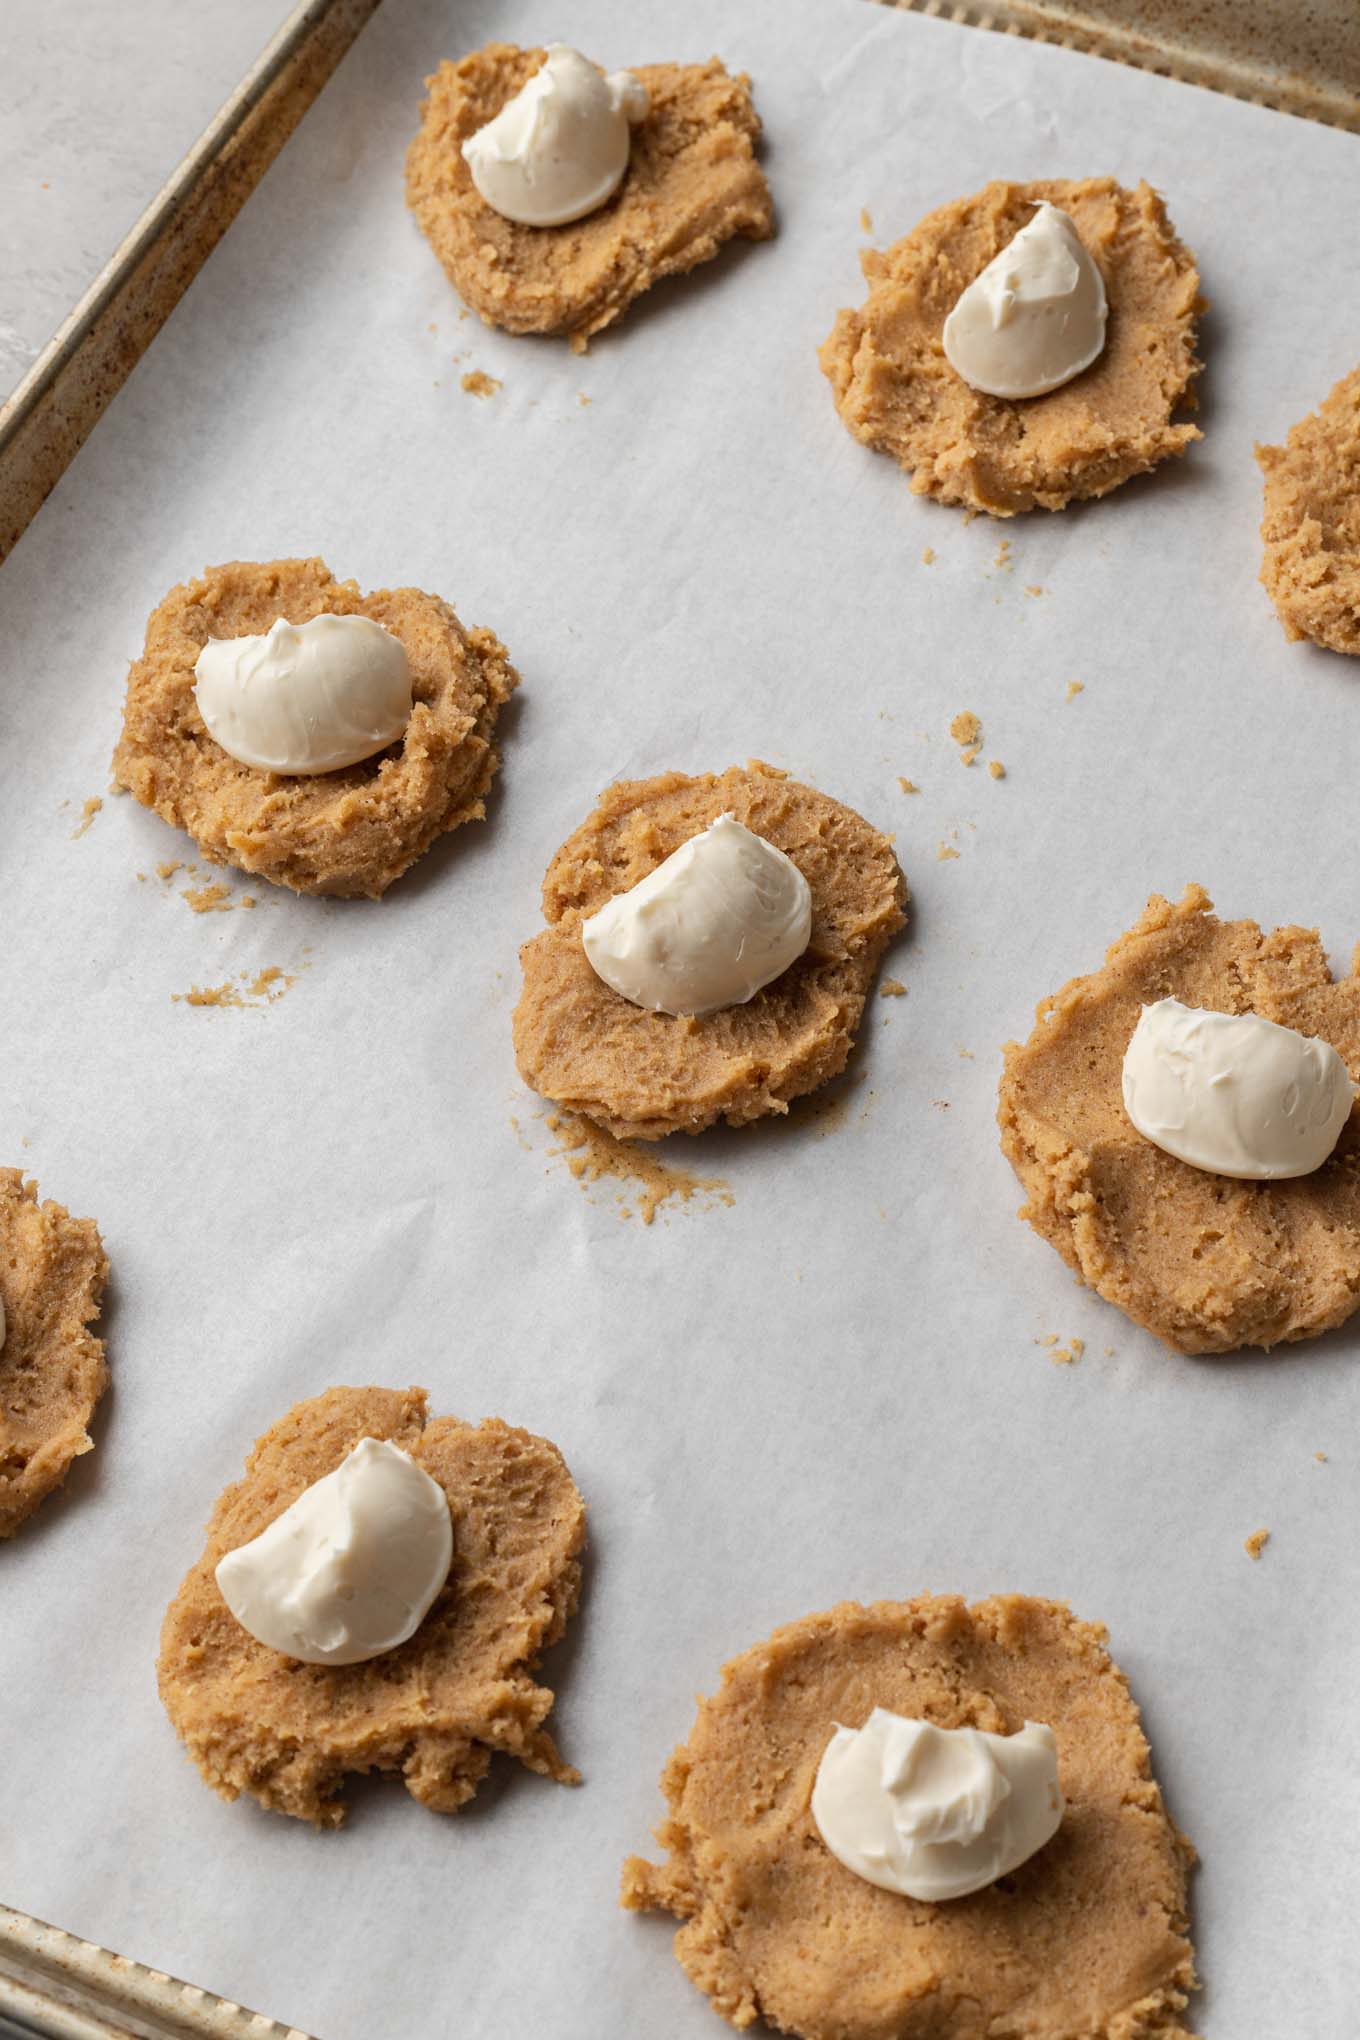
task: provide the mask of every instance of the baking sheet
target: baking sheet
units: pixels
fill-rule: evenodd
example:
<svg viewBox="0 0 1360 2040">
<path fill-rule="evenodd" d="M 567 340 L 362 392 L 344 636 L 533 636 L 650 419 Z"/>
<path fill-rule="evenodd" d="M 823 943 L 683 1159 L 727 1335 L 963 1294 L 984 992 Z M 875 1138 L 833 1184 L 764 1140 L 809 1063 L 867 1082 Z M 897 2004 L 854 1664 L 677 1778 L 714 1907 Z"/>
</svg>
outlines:
<svg viewBox="0 0 1360 2040">
<path fill-rule="evenodd" d="M 656 1775 L 723 1659 L 807 1609 L 920 1589 L 1052 1593 L 1105 1622 L 1145 1711 L 1159 1779 L 1205 1859 L 1193 1895 L 1209 2040 L 1342 2040 L 1360 1994 L 1353 1898 L 1356 1513 L 1354 1336 L 1267 1358 L 1178 1360 L 1081 1289 L 1026 1227 L 992 1125 L 999 1044 L 1161 890 L 1202 880 L 1225 912 L 1318 924 L 1339 962 L 1358 933 L 1349 843 L 1355 675 L 1346 661 L 1286 644 L 1258 586 L 1256 438 L 1276 438 L 1354 362 L 1334 196 L 1355 173 L 1353 138 L 1086 58 L 839 0 L 661 6 L 386 3 L 0 574 L 0 855 L 7 880 L 0 1145 L 53 1196 L 100 1221 L 114 1271 L 99 1448 L 4 1553 L 0 1893 L 27 1910 L 331 2040 L 494 2033 L 502 2040 L 718 2030 L 669 1955 L 669 1928 L 615 1910 L 618 1865 L 660 1812 Z M 436 1409 L 506 1416 L 559 1442 L 592 1508 L 593 1550 L 582 1613 L 550 1663 L 561 1742 L 587 1779 L 576 1792 L 498 1767 L 469 1811 L 437 1819 L 388 1781 L 360 1785 L 338 1837 L 212 1799 L 178 1748 L 154 1694 L 157 1628 L 212 1502 L 256 1434 L 300 1395 L 360 1380 L 426 1383 Z M 758 753 L 895 828 L 915 916 L 886 965 L 909 994 L 874 1003 L 837 1109 L 687 1144 L 672 1158 L 729 1186 L 641 1225 L 612 1185 L 577 1183 L 514 1072 L 508 1024 L 545 861 L 611 776 L 720 766 Z M 259 906 L 196 916 L 157 865 L 195 852 L 149 814 L 104 795 L 125 670 L 152 604 L 205 561 L 315 550 L 368 587 L 411 581 L 502 632 L 523 674 L 491 820 L 440 847 L 380 905 L 303 901 L 230 877 Z M 813 353 L 841 304 L 859 301 L 860 208 L 882 242 L 986 179 L 1104 172 L 1162 186 L 1210 295 L 1202 444 L 1180 465 L 1092 507 L 1000 526 L 923 503 L 839 426 Z M 781 234 L 660 293 L 582 358 L 465 320 L 401 201 L 401 163 L 426 70 L 495 34 L 527 42 L 566 33 L 608 65 L 720 52 L 755 78 Z M 947 724 L 972 708 L 1006 779 L 961 766 Z M 174 998 L 195 986 L 248 985 L 278 968 L 272 1003 L 200 1007 Z M 1074 1368 L 1046 1358 L 1047 1334 L 1087 1342 Z M 503 383 L 485 400 L 460 387 L 476 369 Z M 1263 1524 L 1274 1534 L 1258 1565 L 1241 1542 Z"/>
</svg>

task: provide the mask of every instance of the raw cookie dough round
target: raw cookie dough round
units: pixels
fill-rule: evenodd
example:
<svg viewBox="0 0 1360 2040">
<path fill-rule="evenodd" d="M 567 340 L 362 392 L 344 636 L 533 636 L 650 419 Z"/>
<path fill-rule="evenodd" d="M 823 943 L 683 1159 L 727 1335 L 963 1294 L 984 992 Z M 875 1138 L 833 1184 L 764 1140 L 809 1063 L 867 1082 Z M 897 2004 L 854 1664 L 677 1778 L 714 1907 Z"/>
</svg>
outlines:
<svg viewBox="0 0 1360 2040">
<path fill-rule="evenodd" d="M 484 814 L 483 800 L 500 761 L 492 740 L 497 715 L 519 681 L 499 640 L 487 629 L 466 629 L 442 599 L 409 587 L 361 596 L 355 582 L 337 582 L 319 558 L 227 563 L 171 590 L 149 619 L 144 652 L 129 673 L 122 737 L 113 756 L 114 782 L 192 837 L 205 857 L 305 893 L 378 898 L 440 835 Z M 280 775 L 239 763 L 209 736 L 194 697 L 195 663 L 207 639 L 265 633 L 279 616 L 297 625 L 323 613 L 368 616 L 400 638 L 412 668 L 414 708 L 402 740 L 367 761 L 322 775 Z"/>
<path fill-rule="evenodd" d="M 205 1550 L 183 1581 L 163 1623 L 157 1680 L 171 1722 L 207 1783 L 225 1800 L 246 1792 L 268 1808 L 333 1828 L 345 1819 L 341 1793 L 346 1772 L 400 1771 L 410 1794 L 435 1811 L 452 1812 L 473 1796 L 497 1749 L 558 1782 L 578 1782 L 544 1727 L 555 1696 L 530 1677 L 541 1653 L 560 1637 L 578 1602 L 585 1506 L 555 1445 L 494 1419 L 475 1426 L 451 1417 L 427 1419 L 425 1391 L 338 1387 L 295 1406 L 254 1444 L 243 1480 L 224 1490 L 208 1523 Z M 310 1485 L 332 1471 L 362 1437 L 392 1440 L 446 1491 L 453 1516 L 454 1558 L 447 1582 L 412 1638 L 375 1659 L 345 1667 L 291 1661 L 256 1640 L 234 1619 L 215 1582 L 215 1567 L 224 1554 L 253 1539 Z"/>
<path fill-rule="evenodd" d="M 670 1809 L 656 1836 L 670 1856 L 660 1868 L 635 1856 L 623 1868 L 624 1907 L 668 1910 L 684 1921 L 673 1943 L 681 1966 L 733 2026 L 767 2025 L 812 2040 L 980 2040 L 1003 2033 L 1038 2040 L 1168 2040 L 1189 2034 L 1179 2015 L 1195 1982 L 1186 1919 L 1186 1874 L 1194 1853 L 1167 1817 L 1125 1677 L 1107 1654 L 1103 1627 L 1077 1621 L 1063 1604 L 1008 1595 L 968 1606 L 958 1597 L 923 1595 L 907 1603 L 845 1604 L 786 1626 L 724 1667 L 718 1694 L 702 1700 L 689 1740 L 672 1754 L 660 1781 Z M 860 1726 L 876 1705 L 944 1727 L 1013 1734 L 1028 1718 L 1054 1728 L 1066 1809 L 1059 1832 L 1021 1868 L 973 1895 L 943 1903 L 917 1902 L 861 1880 L 826 1849 L 809 1809 L 816 1770 L 835 1725 Z"/>
<path fill-rule="evenodd" d="M 1333 1043 L 1355 1079 L 1360 1073 L 1360 976 L 1333 981 L 1316 931 L 1289 926 L 1265 935 L 1253 921 L 1217 921 L 1204 890 L 1192 884 L 1176 906 L 1154 894 L 1137 925 L 1113 944 L 1100 971 L 1071 981 L 1037 1008 L 1037 1025 L 1026 1044 L 1008 1043 L 998 1101 L 1002 1146 L 1028 1195 L 1020 1214 L 1061 1253 L 1083 1282 L 1182 1353 L 1219 1353 L 1307 1338 L 1345 1322 L 1360 1305 L 1360 1116 L 1353 1112 L 1330 1159 L 1311 1176 L 1276 1182 L 1241 1181 L 1206 1173 L 1166 1153 L 1135 1130 L 1122 1103 L 1122 1061 L 1143 1004 L 1173 996 L 1189 1006 L 1232 1013 L 1250 1012 Z"/>
<path fill-rule="evenodd" d="M 757 761 L 718 776 L 670 774 L 608 787 L 591 816 L 557 852 L 545 876 L 541 903 L 550 927 L 521 947 L 524 986 L 512 1023 L 518 1068 L 526 1083 L 550 1100 L 586 1115 L 620 1138 L 656 1139 L 675 1131 L 697 1132 L 722 1118 L 734 1126 L 786 1110 L 790 1101 L 821 1086 L 844 1068 L 883 951 L 905 918 L 906 887 L 889 840 L 847 807 Z M 614 894 L 627 890 L 724 812 L 787 853 L 810 884 L 813 906 L 812 937 L 804 956 L 749 1001 L 699 1017 L 679 1017 L 634 1006 L 596 976 L 582 945 L 581 924 Z"/>
<path fill-rule="evenodd" d="M 8 1537 L 64 1478 L 73 1459 L 93 1448 L 86 1428 L 109 1379 L 102 1342 L 86 1328 L 97 1319 L 109 1268 L 95 1222 L 74 1218 L 57 1202 L 37 1202 L 37 1184 L 14 1169 L 0 1169 L 0 1296 L 6 1331 L 0 1351 L 0 1538 Z"/>
<path fill-rule="evenodd" d="M 1175 414 L 1193 405 L 1190 383 L 1201 367 L 1195 353 L 1199 281 L 1194 261 L 1171 229 L 1161 198 L 1145 183 L 1129 191 L 1107 177 L 1079 181 L 993 182 L 974 195 L 938 208 L 888 251 L 866 251 L 860 260 L 871 292 L 859 311 L 842 310 L 818 355 L 842 419 L 855 438 L 892 455 L 909 475 L 912 491 L 1002 517 L 1100 495 L 1184 449 L 1202 434 Z M 1109 309 L 1106 347 L 1094 365 L 1060 388 L 1032 399 L 1006 400 L 971 389 L 943 354 L 942 326 L 961 293 L 1029 220 L 1042 199 L 1068 212 L 1104 279 Z"/>
<path fill-rule="evenodd" d="M 1255 454 L 1264 472 L 1263 563 L 1260 576 L 1272 599 L 1288 640 L 1308 639 L 1341 653 L 1360 654 L 1360 367 L 1337 383 L 1320 407 L 1290 430 L 1285 447 L 1258 445 Z"/>
<path fill-rule="evenodd" d="M 630 164 L 617 191 L 602 207 L 581 220 L 557 227 L 530 227 L 503 218 L 479 195 L 460 144 L 494 117 L 544 63 L 547 51 L 493 43 L 456 63 L 445 61 L 426 82 L 429 94 L 406 163 L 407 202 L 458 293 L 488 323 L 515 333 L 565 334 L 577 352 L 652 284 L 710 259 L 733 236 L 762 240 L 773 234 L 772 203 L 752 146 L 761 132 L 746 75 L 730 76 L 716 58 L 697 65 L 652 64 L 634 70 L 650 94 L 650 112 L 633 130 Z"/>
</svg>

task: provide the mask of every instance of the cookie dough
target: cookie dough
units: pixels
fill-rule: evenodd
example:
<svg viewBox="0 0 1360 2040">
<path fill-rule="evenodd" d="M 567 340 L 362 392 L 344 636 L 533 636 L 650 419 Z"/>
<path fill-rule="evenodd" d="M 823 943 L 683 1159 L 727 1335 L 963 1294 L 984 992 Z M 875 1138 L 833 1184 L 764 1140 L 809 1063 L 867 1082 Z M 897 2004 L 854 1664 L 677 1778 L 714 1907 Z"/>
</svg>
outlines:
<svg viewBox="0 0 1360 2040">
<path fill-rule="evenodd" d="M 193 838 L 203 855 L 303 893 L 378 897 L 444 833 L 484 814 L 484 798 L 500 760 L 492 739 L 499 712 L 519 681 L 500 641 L 488 630 L 466 628 L 439 597 L 409 587 L 361 596 L 355 582 L 337 582 L 319 558 L 227 563 L 173 589 L 149 618 L 144 652 L 129 673 L 122 737 L 112 759 L 114 782 Z M 359 764 L 318 776 L 282 776 L 239 763 L 208 735 L 194 695 L 194 664 L 207 638 L 266 633 L 278 616 L 298 625 L 321 613 L 366 615 L 400 638 L 411 665 L 415 706 L 401 742 Z"/>
<path fill-rule="evenodd" d="M 494 1419 L 475 1426 L 450 1417 L 429 1419 L 423 1389 L 335 1388 L 295 1406 L 254 1445 L 243 1480 L 224 1491 L 208 1524 L 205 1552 L 187 1574 L 164 1620 L 158 1674 L 161 1697 L 175 1729 L 207 1783 L 226 1800 L 246 1792 L 265 1807 L 332 1828 L 345 1818 L 341 1795 L 346 1772 L 399 1771 L 411 1795 L 435 1811 L 453 1812 L 473 1796 L 497 1749 L 561 1783 L 578 1781 L 543 1726 L 555 1696 L 530 1676 L 542 1651 L 559 1638 L 578 1601 L 585 1506 L 555 1446 Z M 454 1557 L 448 1580 L 414 1637 L 381 1657 L 344 1667 L 295 1663 L 258 1642 L 230 1615 L 213 1573 L 223 1554 L 253 1539 L 311 1484 L 332 1471 L 364 1436 L 396 1442 L 446 1490 L 454 1519 Z"/>
<path fill-rule="evenodd" d="M 623 1868 L 623 1906 L 670 1911 L 683 1921 L 673 1944 L 682 1967 L 733 2027 L 766 2024 L 808 2040 L 980 2040 L 1003 2033 L 1038 2040 L 1166 2040 L 1189 2034 L 1180 2015 L 1195 1981 L 1186 1920 L 1186 1877 L 1194 1853 L 1167 1816 L 1125 1677 L 1109 1657 L 1103 1628 L 1076 1620 L 1063 1604 L 1008 1595 L 968 1606 L 958 1597 L 925 1595 L 903 1603 L 846 1604 L 787 1626 L 725 1667 L 718 1694 L 702 1700 L 688 1742 L 674 1752 L 661 1777 L 669 1811 L 656 1836 L 669 1857 L 660 1867 L 634 1856 Z M 1066 1810 L 1059 1832 L 1019 1869 L 976 1894 L 944 1903 L 916 1902 L 868 1883 L 836 1861 L 822 1841 L 809 1809 L 816 1769 L 835 1725 L 859 1726 L 875 1705 L 945 1726 L 1013 1734 L 1029 1718 L 1055 1729 Z"/>
<path fill-rule="evenodd" d="M 841 310 L 819 357 L 841 417 L 854 438 L 891 454 L 908 474 L 912 491 L 1001 517 L 1101 495 L 1184 449 L 1202 434 L 1176 414 L 1194 406 L 1190 383 L 1201 367 L 1195 352 L 1199 281 L 1194 261 L 1172 230 L 1160 197 L 1144 182 L 1131 191 L 1104 177 L 1078 181 L 992 182 L 975 195 L 938 208 L 893 247 L 861 256 L 870 294 L 859 311 Z M 944 322 L 962 292 L 1028 220 L 1040 199 L 1067 211 L 1101 272 L 1110 308 L 1106 347 L 1092 367 L 1047 395 L 1013 402 L 972 390 L 945 359 L 941 338 Z"/>
<path fill-rule="evenodd" d="M 1257 445 L 1256 456 L 1264 472 L 1263 563 L 1260 576 L 1272 599 L 1288 640 L 1308 639 L 1338 652 L 1360 654 L 1360 367 L 1337 383 L 1319 409 L 1291 429 L 1284 447 Z"/>
<path fill-rule="evenodd" d="M 844 1068 L 882 955 L 892 935 L 904 924 L 907 889 L 889 841 L 850 809 L 756 761 L 716 776 L 672 773 L 607 788 L 594 812 L 556 854 L 545 876 L 541 901 L 549 927 L 522 947 L 523 991 L 513 1019 L 519 1073 L 539 1094 L 593 1119 L 619 1138 L 656 1139 L 675 1131 L 697 1132 L 723 1118 L 733 1126 L 787 1111 L 790 1101 L 824 1084 Z M 813 935 L 803 956 L 749 1002 L 696 1018 L 646 1011 L 618 995 L 596 975 L 583 950 L 580 925 L 612 895 L 628 889 L 724 812 L 787 853 L 809 882 L 813 903 Z"/>
<path fill-rule="evenodd" d="M 1219 1353 L 1307 1338 L 1345 1322 L 1360 1305 L 1360 1117 L 1354 1111 L 1330 1159 L 1311 1176 L 1276 1182 L 1241 1181 L 1208 1174 L 1172 1157 L 1137 1133 L 1123 1110 L 1122 1061 L 1142 1005 L 1172 996 L 1191 1006 L 1232 1013 L 1250 1012 L 1333 1043 L 1355 1079 L 1360 1073 L 1360 951 L 1350 975 L 1334 983 L 1316 931 L 1289 926 L 1267 934 L 1249 920 L 1219 922 L 1203 889 L 1192 884 L 1177 905 L 1154 895 L 1136 926 L 1112 945 L 1100 970 L 1072 981 L 1040 1004 L 1030 1040 L 1006 1045 L 998 1114 L 1003 1148 L 1028 1196 L 1020 1214 L 1060 1252 L 1082 1281 L 1181 1353 Z"/>
<path fill-rule="evenodd" d="M 102 1342 L 87 1329 L 97 1318 L 109 1268 L 95 1222 L 76 1218 L 55 1201 L 38 1202 L 37 1185 L 14 1169 L 0 1169 L 0 1298 L 6 1332 L 0 1350 L 0 1539 L 11 1535 L 48 1494 L 63 1481 L 73 1459 L 94 1447 L 86 1428 L 109 1379 Z"/>
<path fill-rule="evenodd" d="M 542 65 L 547 51 L 494 43 L 455 62 L 445 62 L 426 82 L 429 94 L 406 166 L 407 201 L 459 295 L 488 323 L 512 332 L 566 335 L 577 352 L 656 282 L 707 261 L 732 237 L 762 240 L 774 233 L 770 193 L 753 151 L 761 130 L 746 75 L 730 76 L 716 57 L 703 64 L 632 67 L 650 95 L 650 112 L 634 130 L 629 166 L 619 189 L 601 208 L 581 220 L 558 227 L 528 227 L 503 218 L 476 192 L 461 143 L 496 115 Z"/>
</svg>

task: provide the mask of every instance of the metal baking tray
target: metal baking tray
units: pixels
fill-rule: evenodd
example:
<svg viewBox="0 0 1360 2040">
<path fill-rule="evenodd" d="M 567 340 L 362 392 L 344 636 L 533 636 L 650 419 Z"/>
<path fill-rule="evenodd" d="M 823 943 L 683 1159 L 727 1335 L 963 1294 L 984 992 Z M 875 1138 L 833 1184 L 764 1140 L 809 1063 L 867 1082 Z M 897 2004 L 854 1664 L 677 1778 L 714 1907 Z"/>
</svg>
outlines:
<svg viewBox="0 0 1360 2040">
<path fill-rule="evenodd" d="M 125 240 L 0 412 L 0 560 L 11 548 L 378 5 L 380 0 L 302 0 Z M 1005 0 L 986 6 L 943 0 L 883 0 L 887 3 L 983 30 L 1052 42 L 1360 132 L 1360 14 L 1345 0 L 1303 8 L 1293 0 L 1204 0 L 1191 11 L 1175 0 L 1090 0 L 1080 7 L 1057 0 Z M 0 2033 L 65 2040 L 308 2040 L 308 2035 L 0 1904 Z"/>
</svg>

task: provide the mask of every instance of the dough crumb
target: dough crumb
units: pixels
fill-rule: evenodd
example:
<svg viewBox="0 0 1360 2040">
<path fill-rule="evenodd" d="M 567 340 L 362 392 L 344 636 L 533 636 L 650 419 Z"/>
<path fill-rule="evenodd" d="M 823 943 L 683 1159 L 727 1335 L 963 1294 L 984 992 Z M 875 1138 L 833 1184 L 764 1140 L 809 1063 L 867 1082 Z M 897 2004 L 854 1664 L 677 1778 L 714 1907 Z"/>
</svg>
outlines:
<svg viewBox="0 0 1360 2040">
<path fill-rule="evenodd" d="M 1271 1533 L 1268 1528 L 1261 1528 L 1254 1532 L 1245 1540 L 1244 1548 L 1248 1556 L 1254 1561 L 1259 1561 L 1265 1546 L 1269 1542 Z"/>
<path fill-rule="evenodd" d="M 182 895 L 195 914 L 203 914 L 213 912 L 227 912 L 232 910 L 229 885 L 221 883 L 215 883 L 196 888 L 184 888 Z"/>
<path fill-rule="evenodd" d="M 460 380 L 463 391 L 484 399 L 492 396 L 503 387 L 502 381 L 479 370 L 474 370 L 464 374 Z"/>
<path fill-rule="evenodd" d="M 902 981 L 887 976 L 881 983 L 879 993 L 880 998 L 895 998 L 905 996 L 908 989 Z"/>
<path fill-rule="evenodd" d="M 1011 558 L 1012 545 L 1010 539 L 1002 538 L 993 563 L 996 568 L 1003 570 L 1010 570 L 1014 564 Z"/>
<path fill-rule="evenodd" d="M 645 1227 L 652 1225 L 659 1210 L 673 1200 L 686 1205 L 698 1194 L 706 1199 L 705 1209 L 720 1204 L 731 1208 L 735 1200 L 724 1178 L 704 1177 L 673 1165 L 661 1164 L 634 1142 L 622 1141 L 583 1116 L 568 1112 L 547 1114 L 547 1129 L 558 1137 L 558 1145 L 548 1150 L 551 1158 L 565 1157 L 569 1173 L 585 1186 L 611 1178 L 633 1186 L 635 1207 L 621 1204 L 620 1217 L 638 1216 Z"/>
<path fill-rule="evenodd" d="M 1006 775 L 1006 769 L 1003 763 L 995 758 L 988 762 L 988 774 L 995 780 L 1003 779 Z"/>
<path fill-rule="evenodd" d="M 1053 1363 L 1061 1365 L 1074 1365 L 1080 1362 L 1085 1350 L 1085 1341 L 1078 1337 L 1071 1337 L 1066 1346 L 1056 1345 L 1056 1334 L 1053 1339 L 1048 1356 Z M 1045 1346 L 1050 1345 L 1050 1340 L 1045 1340 Z"/>
<path fill-rule="evenodd" d="M 966 746 L 976 744 L 981 737 L 982 729 L 980 718 L 973 711 L 961 711 L 952 720 L 949 733 L 952 739 L 961 745 Z"/>
<path fill-rule="evenodd" d="M 981 750 L 981 744 L 971 744 L 963 747 L 960 752 L 960 761 L 966 766 L 973 766 Z"/>
<path fill-rule="evenodd" d="M 911 779 L 898 775 L 898 786 L 903 794 L 915 794 L 920 792 L 919 788 Z"/>
<path fill-rule="evenodd" d="M 872 220 L 871 215 L 867 207 L 860 207 L 859 220 L 861 231 L 867 234 L 872 232 Z"/>
<path fill-rule="evenodd" d="M 1074 680 L 1068 680 L 1066 688 L 1066 699 L 1069 703 L 1078 695 L 1084 691 L 1084 683 Z"/>
<path fill-rule="evenodd" d="M 247 894 L 243 895 L 239 903 L 240 907 L 245 910 L 254 909 L 258 903 L 256 897 L 252 895 Z"/>
<path fill-rule="evenodd" d="M 221 985 L 204 987 L 192 986 L 188 992 L 171 994 L 172 1001 L 200 1007 L 257 1007 L 276 1002 L 297 980 L 297 974 L 285 973 L 279 966 L 269 966 L 252 976 L 248 971 L 242 973 L 238 984 L 229 980 Z"/>
<path fill-rule="evenodd" d="M 1024 591 L 1027 596 L 1034 597 L 1040 597 L 1046 592 L 1042 584 L 1026 584 Z"/>
<path fill-rule="evenodd" d="M 592 402 L 591 397 L 583 391 L 578 393 L 578 404 L 582 407 L 589 407 Z"/>
<path fill-rule="evenodd" d="M 180 860 L 158 862 L 157 867 L 157 874 L 162 881 L 169 881 L 183 866 Z"/>
<path fill-rule="evenodd" d="M 1328 1458 L 1327 1453 L 1322 1451 L 1316 1451 L 1313 1456 L 1318 1463 L 1326 1463 Z"/>
<path fill-rule="evenodd" d="M 928 566 L 935 562 L 936 556 L 933 547 L 928 546 L 923 550 L 922 557 L 922 563 Z"/>
<path fill-rule="evenodd" d="M 958 858 L 960 854 L 957 849 L 942 843 L 937 850 L 936 857 L 937 861 L 946 861 Z"/>
<path fill-rule="evenodd" d="M 72 832 L 72 840 L 82 837 L 87 833 L 95 817 L 102 810 L 103 802 L 101 798 L 93 797 L 85 801 L 82 808 L 82 820 Z"/>
</svg>

